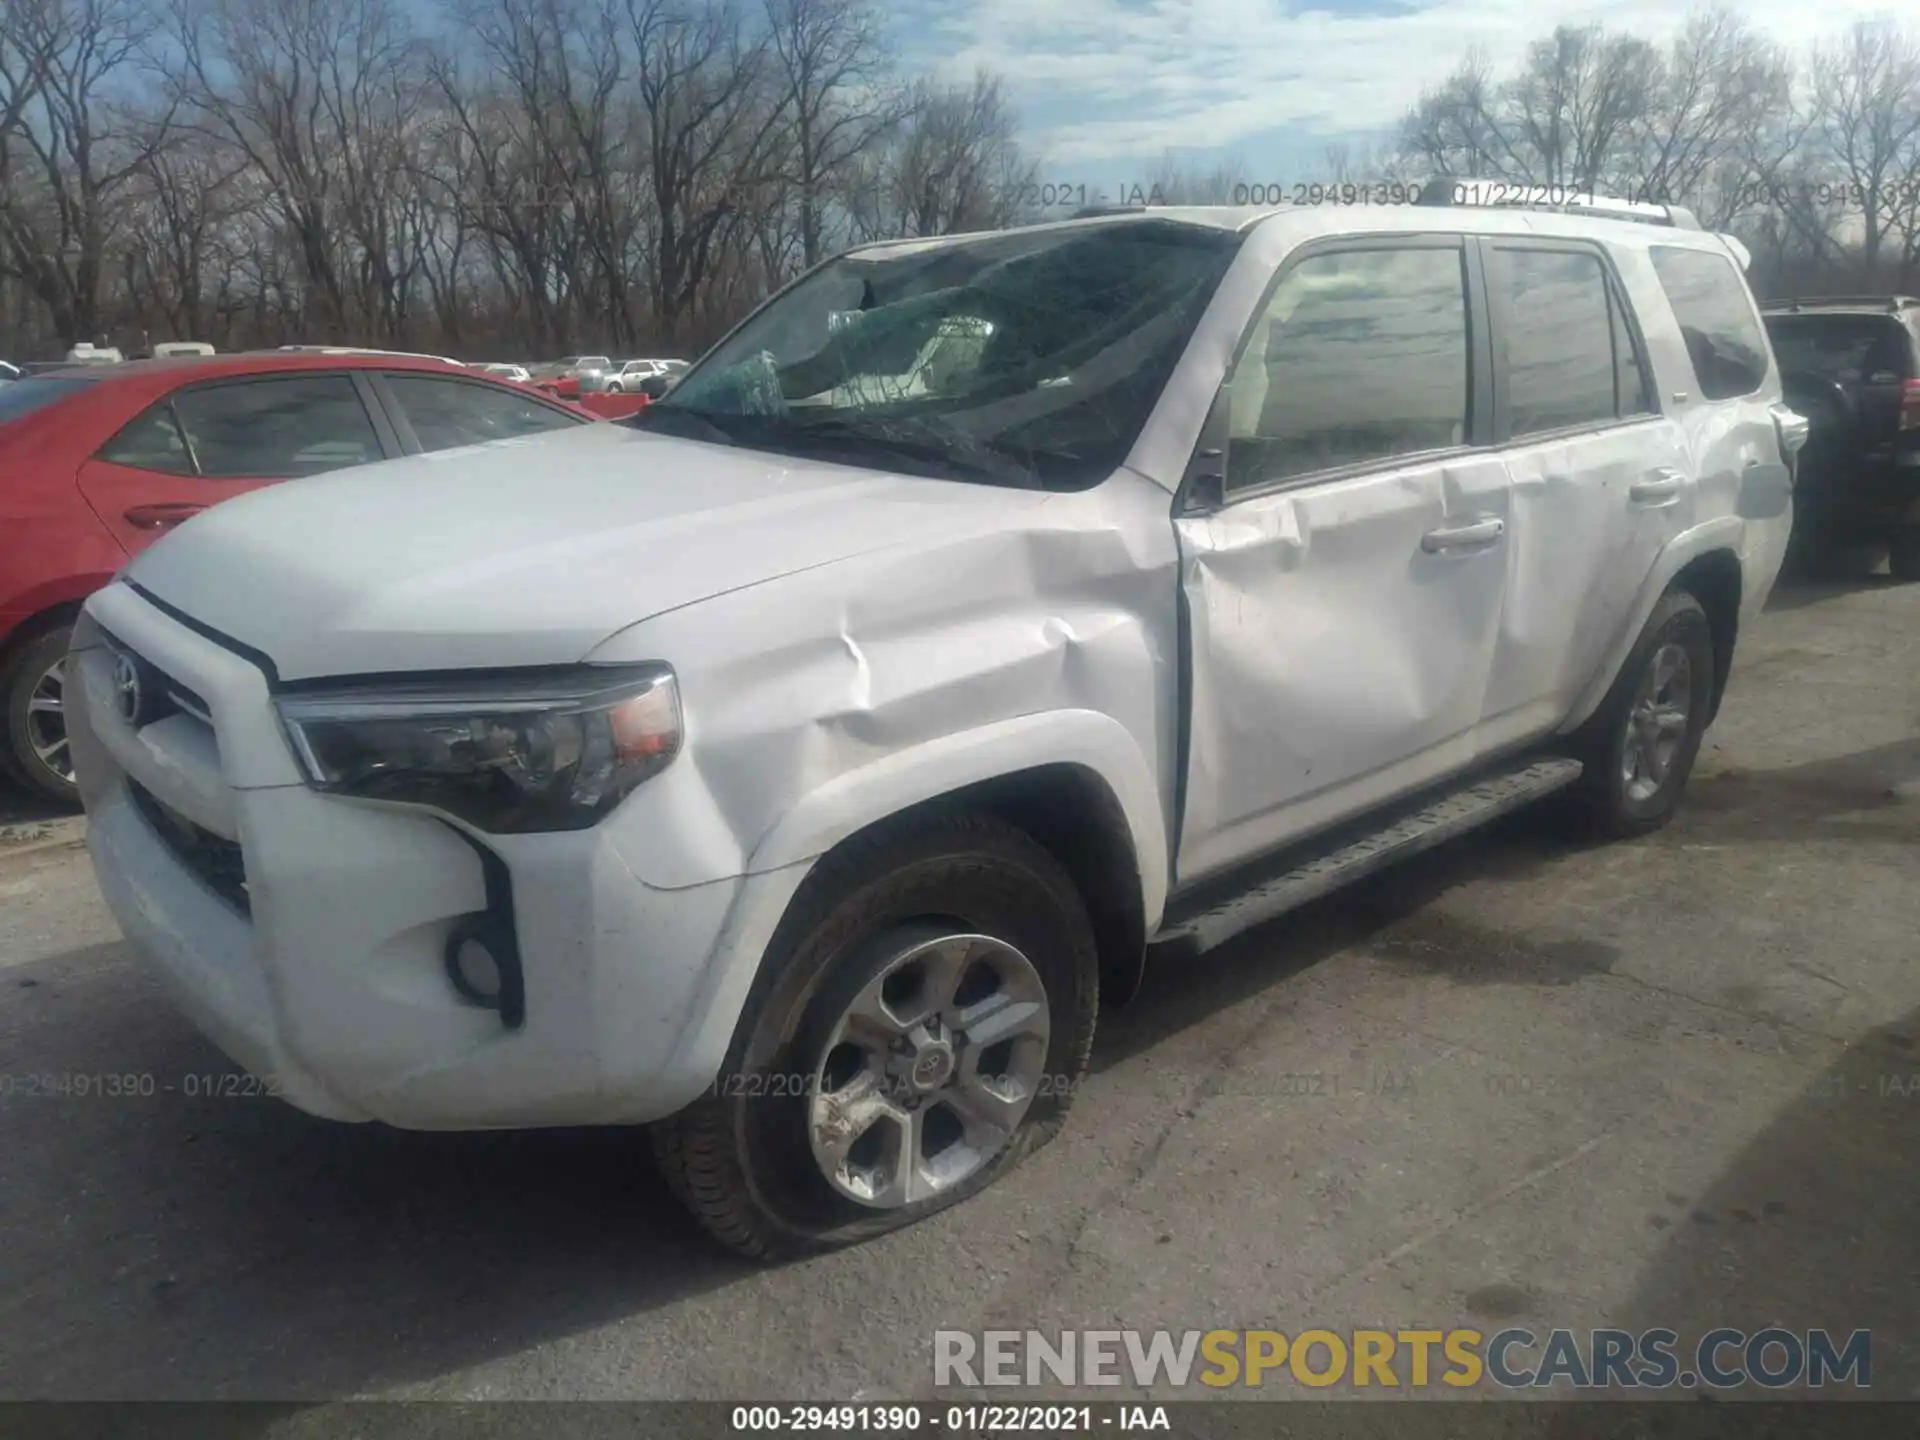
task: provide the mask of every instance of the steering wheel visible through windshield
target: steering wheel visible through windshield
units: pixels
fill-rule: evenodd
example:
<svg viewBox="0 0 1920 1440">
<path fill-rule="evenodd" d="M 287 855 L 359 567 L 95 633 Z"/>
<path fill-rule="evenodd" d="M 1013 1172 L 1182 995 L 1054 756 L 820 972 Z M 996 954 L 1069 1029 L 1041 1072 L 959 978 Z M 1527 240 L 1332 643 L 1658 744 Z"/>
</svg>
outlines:
<svg viewBox="0 0 1920 1440">
<path fill-rule="evenodd" d="M 1238 234 L 1188 223 L 1138 219 L 880 247 L 832 260 L 769 302 L 633 423 L 732 443 L 947 477 L 1069 489 L 1095 485 L 1124 460 L 1239 244 Z"/>
</svg>

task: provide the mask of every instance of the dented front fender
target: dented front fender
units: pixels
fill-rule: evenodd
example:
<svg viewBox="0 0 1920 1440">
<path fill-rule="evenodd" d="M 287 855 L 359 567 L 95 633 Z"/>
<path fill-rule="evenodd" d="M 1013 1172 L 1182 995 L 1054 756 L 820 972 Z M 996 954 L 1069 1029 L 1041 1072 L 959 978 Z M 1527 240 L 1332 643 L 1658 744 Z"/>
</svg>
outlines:
<svg viewBox="0 0 1920 1440">
<path fill-rule="evenodd" d="M 1165 490 L 1124 470 L 1094 490 L 1057 496 L 1008 491 L 1004 508 L 984 514 L 977 503 L 955 508 L 955 526 L 937 539 L 917 538 L 718 596 L 639 623 L 597 648 L 591 661 L 664 660 L 679 675 L 687 737 L 675 765 L 639 790 L 614 818 L 614 840 L 636 875 L 656 887 L 677 888 L 786 867 L 815 857 L 868 824 L 967 785 L 1043 765 L 1070 764 L 1092 772 L 1112 791 L 1131 833 L 1149 925 L 1157 918 L 1167 889 L 1177 718 L 1177 555 Z M 928 504 L 939 504 L 950 482 L 928 481 Z"/>
</svg>

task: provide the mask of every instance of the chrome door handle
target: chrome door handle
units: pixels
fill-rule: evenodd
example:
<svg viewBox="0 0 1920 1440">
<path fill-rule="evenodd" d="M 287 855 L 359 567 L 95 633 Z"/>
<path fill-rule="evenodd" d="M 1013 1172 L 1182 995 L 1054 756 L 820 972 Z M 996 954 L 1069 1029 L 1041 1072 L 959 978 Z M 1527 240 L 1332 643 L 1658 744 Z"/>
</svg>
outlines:
<svg viewBox="0 0 1920 1440">
<path fill-rule="evenodd" d="M 1504 521 L 1496 517 L 1489 517 L 1463 526 L 1439 529 L 1429 532 L 1422 537 L 1421 548 L 1427 553 L 1438 553 L 1445 550 L 1489 545 L 1499 540 L 1504 534 Z"/>
<path fill-rule="evenodd" d="M 1668 468 L 1662 468 L 1632 485 L 1629 490 L 1630 502 L 1645 503 L 1675 498 L 1685 485 L 1685 477 L 1678 471 Z"/>
</svg>

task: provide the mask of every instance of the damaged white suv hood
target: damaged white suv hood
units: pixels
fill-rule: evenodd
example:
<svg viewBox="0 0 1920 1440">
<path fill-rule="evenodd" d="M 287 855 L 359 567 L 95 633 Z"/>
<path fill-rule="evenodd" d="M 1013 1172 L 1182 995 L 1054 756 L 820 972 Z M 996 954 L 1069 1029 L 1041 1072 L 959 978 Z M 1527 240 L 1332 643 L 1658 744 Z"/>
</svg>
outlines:
<svg viewBox="0 0 1920 1440">
<path fill-rule="evenodd" d="M 997 526 L 1048 499 L 1044 493 L 894 475 L 756 451 L 701 444 L 602 422 L 569 432 L 397 460 L 273 486 L 213 507 L 138 557 L 123 574 L 168 607 L 271 658 L 282 679 L 403 671 L 473 669 L 572 663 L 619 630 L 671 609 L 863 553 Z"/>
</svg>

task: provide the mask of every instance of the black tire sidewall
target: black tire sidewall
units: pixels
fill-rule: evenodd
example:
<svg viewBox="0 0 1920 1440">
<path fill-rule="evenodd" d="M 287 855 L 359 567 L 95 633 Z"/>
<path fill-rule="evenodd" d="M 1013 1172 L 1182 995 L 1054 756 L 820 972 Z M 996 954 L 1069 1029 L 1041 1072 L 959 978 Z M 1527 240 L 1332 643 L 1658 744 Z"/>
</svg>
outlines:
<svg viewBox="0 0 1920 1440">
<path fill-rule="evenodd" d="M 49 774 L 32 750 L 26 731 L 27 707 L 35 684 L 48 665 L 70 647 L 72 624 L 59 624 L 41 631 L 16 648 L 0 668 L 0 705 L 4 706 L 5 729 L 0 741 L 5 772 L 40 798 L 64 804 L 79 804 L 78 787 Z"/>
<path fill-rule="evenodd" d="M 1613 702 L 1606 707 L 1605 745 L 1601 750 L 1607 794 L 1607 808 L 1618 824 L 1632 829 L 1657 827 L 1671 816 L 1693 768 L 1705 734 L 1714 684 L 1714 654 L 1711 628 L 1703 607 L 1690 593 L 1678 592 L 1662 598 L 1622 672 Z M 1692 689 L 1686 735 L 1660 790 L 1644 802 L 1635 802 L 1627 793 L 1623 767 L 1628 717 L 1645 675 L 1660 650 L 1670 643 L 1678 643 L 1687 651 Z"/>
<path fill-rule="evenodd" d="M 1090 922 L 1068 879 L 1039 847 L 1000 836 L 949 848 L 934 846 L 847 890 L 789 954 L 756 1012 L 737 1061 L 728 1068 L 739 1093 L 724 1096 L 742 1177 L 763 1219 L 789 1239 L 809 1246 L 845 1243 L 916 1221 L 979 1192 L 1059 1127 L 1085 1065 L 1097 1006 L 1097 958 Z M 894 1210 L 873 1210 L 837 1193 L 820 1172 L 808 1142 L 806 1089 L 822 1057 L 817 1053 L 843 1004 L 885 961 L 887 950 L 874 944 L 890 932 L 927 920 L 1005 940 L 1033 962 L 1048 993 L 1051 1023 L 1044 1083 L 1011 1142 L 970 1179 L 927 1201 Z"/>
</svg>

